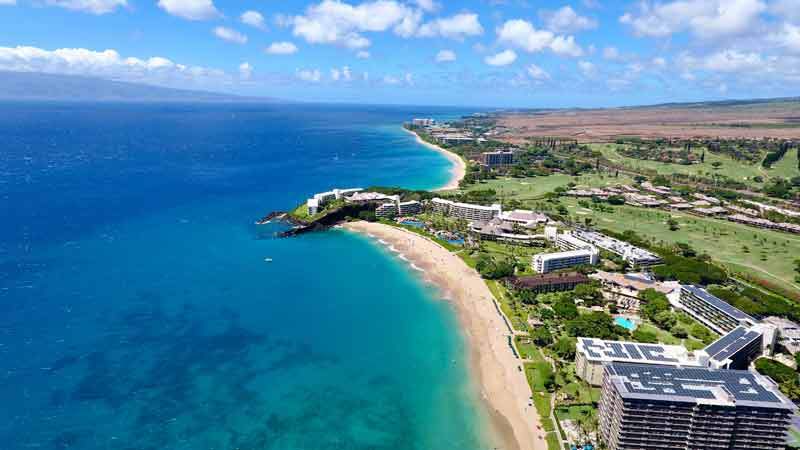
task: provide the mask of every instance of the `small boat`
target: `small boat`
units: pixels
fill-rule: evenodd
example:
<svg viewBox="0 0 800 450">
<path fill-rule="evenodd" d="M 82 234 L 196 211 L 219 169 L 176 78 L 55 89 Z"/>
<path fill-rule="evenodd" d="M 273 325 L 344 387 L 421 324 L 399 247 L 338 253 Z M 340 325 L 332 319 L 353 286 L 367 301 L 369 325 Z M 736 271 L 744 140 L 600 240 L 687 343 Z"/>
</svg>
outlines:
<svg viewBox="0 0 800 450">
<path fill-rule="evenodd" d="M 268 257 L 263 259 L 265 260 L 263 261 L 268 262 L 273 262 L 273 259 Z"/>
</svg>

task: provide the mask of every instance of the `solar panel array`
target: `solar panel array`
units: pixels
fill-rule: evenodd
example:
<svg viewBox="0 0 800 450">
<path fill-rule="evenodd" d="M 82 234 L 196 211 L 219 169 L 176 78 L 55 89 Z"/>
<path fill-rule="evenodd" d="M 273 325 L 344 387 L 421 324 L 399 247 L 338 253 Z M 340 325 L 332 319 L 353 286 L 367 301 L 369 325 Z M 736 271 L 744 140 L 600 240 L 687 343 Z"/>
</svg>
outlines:
<svg viewBox="0 0 800 450">
<path fill-rule="evenodd" d="M 774 387 L 754 373 L 743 370 L 722 370 L 694 367 L 677 367 L 614 363 L 605 366 L 609 376 L 613 377 L 623 389 L 620 393 L 623 397 L 634 395 L 646 398 L 673 401 L 685 401 L 697 403 L 707 400 L 727 403 L 748 402 L 758 402 L 760 406 L 787 409 L 793 409 L 794 405 L 786 398 L 778 395 L 773 391 Z"/>
<path fill-rule="evenodd" d="M 754 318 L 716 297 L 704 290 L 695 286 L 689 285 L 684 285 L 681 287 L 695 296 L 707 303 L 724 312 L 735 319 L 752 321 L 753 323 L 757 322 Z"/>
<path fill-rule="evenodd" d="M 708 346 L 704 349 L 712 359 L 719 361 L 724 361 L 730 358 L 749 344 L 760 337 L 762 333 L 742 327 L 738 327 Z"/>
<path fill-rule="evenodd" d="M 655 344 L 648 344 L 628 342 L 610 341 L 606 341 L 598 339 L 584 338 L 578 338 L 584 353 L 591 359 L 600 359 L 609 361 L 643 362 L 657 364 L 674 364 L 687 363 L 687 361 L 674 357 L 676 354 L 681 354 L 685 352 L 681 347 L 675 346 L 667 346 Z"/>
</svg>

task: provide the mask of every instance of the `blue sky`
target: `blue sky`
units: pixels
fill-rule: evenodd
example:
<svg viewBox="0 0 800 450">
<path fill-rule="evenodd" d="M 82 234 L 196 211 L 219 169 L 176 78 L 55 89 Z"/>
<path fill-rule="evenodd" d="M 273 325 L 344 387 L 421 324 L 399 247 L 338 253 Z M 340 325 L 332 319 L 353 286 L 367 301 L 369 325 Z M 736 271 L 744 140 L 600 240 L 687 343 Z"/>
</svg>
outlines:
<svg viewBox="0 0 800 450">
<path fill-rule="evenodd" d="M 0 0 L 0 69 L 86 75 L 152 84 L 312 101 L 466 105 L 508 107 L 615 106 L 663 102 L 798 95 L 800 84 L 800 0 L 684 0 L 642 1 L 576 0 L 572 1 L 484 0 L 467 1 L 417 0 L 220 1 L 216 0 Z"/>
</svg>

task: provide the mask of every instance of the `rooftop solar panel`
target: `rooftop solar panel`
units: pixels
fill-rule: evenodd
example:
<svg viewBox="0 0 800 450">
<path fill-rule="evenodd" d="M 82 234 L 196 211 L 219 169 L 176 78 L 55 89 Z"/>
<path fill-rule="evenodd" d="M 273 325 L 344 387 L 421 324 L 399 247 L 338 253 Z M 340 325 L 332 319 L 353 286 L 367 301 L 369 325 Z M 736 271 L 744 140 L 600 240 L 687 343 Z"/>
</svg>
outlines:
<svg viewBox="0 0 800 450">
<path fill-rule="evenodd" d="M 689 285 L 684 285 L 682 287 L 698 298 L 731 316 L 732 317 L 739 320 L 749 320 L 753 322 L 757 322 L 754 318 L 716 297 L 704 290 L 695 286 Z"/>
</svg>

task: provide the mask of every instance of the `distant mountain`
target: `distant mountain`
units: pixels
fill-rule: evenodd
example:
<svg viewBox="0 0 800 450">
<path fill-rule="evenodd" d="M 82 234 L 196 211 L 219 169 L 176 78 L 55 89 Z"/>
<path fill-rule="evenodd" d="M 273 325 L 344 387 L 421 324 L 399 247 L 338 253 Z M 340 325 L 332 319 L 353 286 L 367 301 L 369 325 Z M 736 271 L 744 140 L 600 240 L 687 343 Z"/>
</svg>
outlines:
<svg viewBox="0 0 800 450">
<path fill-rule="evenodd" d="M 230 102 L 270 102 L 276 99 L 262 97 L 245 97 L 228 94 L 168 88 L 144 84 L 107 80 L 98 78 L 79 76 L 37 73 L 0 71 L 0 100 L 47 100 L 70 101 L 129 101 L 142 102 L 165 101 Z"/>
</svg>

